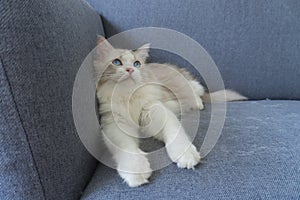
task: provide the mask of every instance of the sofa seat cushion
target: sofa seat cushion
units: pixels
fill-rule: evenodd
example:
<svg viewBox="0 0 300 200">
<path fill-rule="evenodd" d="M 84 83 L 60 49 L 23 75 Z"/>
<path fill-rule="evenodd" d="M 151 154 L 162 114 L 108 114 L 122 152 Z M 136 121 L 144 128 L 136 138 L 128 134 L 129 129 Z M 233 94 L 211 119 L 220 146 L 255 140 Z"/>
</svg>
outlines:
<svg viewBox="0 0 300 200">
<path fill-rule="evenodd" d="M 190 170 L 180 169 L 174 164 L 153 173 L 149 184 L 136 188 L 130 188 L 124 183 L 115 170 L 99 164 L 97 169 L 92 179 L 83 194 L 82 199 L 178 199 L 300 199 L 300 193 L 300 101 L 274 101 L 267 100 L 263 101 L 256 101 L 234 102 L 228 103 L 227 114 L 226 120 L 221 137 L 213 150 L 205 157 L 200 165 L 194 170 Z M 202 112 L 199 132 L 204 130 L 203 126 L 207 123 L 210 117 L 208 105 L 206 110 Z M 194 142 L 199 148 L 201 145 L 201 135 L 200 132 Z"/>
</svg>

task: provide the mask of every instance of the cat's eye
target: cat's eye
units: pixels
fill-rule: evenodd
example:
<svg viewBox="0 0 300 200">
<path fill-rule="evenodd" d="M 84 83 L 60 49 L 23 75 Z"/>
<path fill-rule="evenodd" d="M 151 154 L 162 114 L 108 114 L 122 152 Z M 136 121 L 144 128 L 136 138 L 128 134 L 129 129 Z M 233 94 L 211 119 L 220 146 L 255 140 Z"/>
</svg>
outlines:
<svg viewBox="0 0 300 200">
<path fill-rule="evenodd" d="M 113 65 L 118 66 L 122 65 L 122 62 L 118 59 L 114 59 L 112 62 Z"/>
<path fill-rule="evenodd" d="M 142 64 L 138 61 L 135 61 L 133 64 L 134 67 L 139 68 L 141 65 Z"/>
</svg>

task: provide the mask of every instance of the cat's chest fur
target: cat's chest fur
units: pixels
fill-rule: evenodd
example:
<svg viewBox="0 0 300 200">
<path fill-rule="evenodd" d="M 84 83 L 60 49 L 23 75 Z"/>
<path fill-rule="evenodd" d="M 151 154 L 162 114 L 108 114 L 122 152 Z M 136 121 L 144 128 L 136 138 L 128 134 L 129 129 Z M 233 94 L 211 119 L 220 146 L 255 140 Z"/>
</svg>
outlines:
<svg viewBox="0 0 300 200">
<path fill-rule="evenodd" d="M 161 93 L 161 89 L 159 86 L 150 84 L 136 84 L 129 81 L 118 83 L 112 81 L 108 81 L 100 86 L 97 90 L 97 95 L 100 105 L 99 110 L 101 115 L 108 113 L 112 113 L 116 116 L 120 117 L 124 120 L 129 120 L 130 118 L 137 123 L 140 116 L 141 111 L 143 107 L 161 99 L 162 94 Z"/>
</svg>

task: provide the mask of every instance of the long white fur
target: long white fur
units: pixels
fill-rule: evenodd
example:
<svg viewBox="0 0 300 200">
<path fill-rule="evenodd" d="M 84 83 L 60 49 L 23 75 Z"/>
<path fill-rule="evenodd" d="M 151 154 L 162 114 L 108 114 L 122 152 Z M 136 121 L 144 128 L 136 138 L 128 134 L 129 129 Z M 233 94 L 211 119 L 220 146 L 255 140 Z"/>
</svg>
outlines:
<svg viewBox="0 0 300 200">
<path fill-rule="evenodd" d="M 203 109 L 203 104 L 200 96 L 204 96 L 204 90 L 201 84 L 194 79 L 188 72 L 184 71 L 173 65 L 156 63 L 146 64 L 145 61 L 148 55 L 149 44 L 144 46 L 135 51 L 113 48 L 101 35 L 98 39 L 98 47 L 97 51 L 99 58 L 95 63 L 95 71 L 97 87 L 97 97 L 100 104 L 99 108 L 99 112 L 101 116 L 101 124 L 104 133 L 103 138 L 117 165 L 117 170 L 119 174 L 130 187 L 136 187 L 148 182 L 148 178 L 151 176 L 152 170 L 144 152 L 139 147 L 138 139 L 141 135 L 146 136 L 152 136 L 157 139 L 163 141 L 166 145 L 167 152 L 172 161 L 176 163 L 178 167 L 191 169 L 200 162 L 200 156 L 196 148 L 191 142 L 180 122 L 178 116 L 182 110 L 187 111 L 191 109 Z M 142 65 L 141 68 L 134 68 L 134 72 L 130 75 L 126 70 L 126 67 L 131 67 L 136 60 L 140 61 Z M 238 94 L 231 91 L 226 100 L 232 100 L 236 98 L 242 98 Z M 112 62 L 116 57 L 122 61 L 122 66 L 112 66 Z M 160 85 L 154 84 L 147 84 L 152 81 L 167 85 L 173 92 Z M 183 102 L 180 106 L 176 97 L 172 92 L 179 93 L 180 101 Z M 211 99 L 219 99 L 220 93 L 214 93 Z M 182 87 L 185 79 L 186 85 Z"/>
</svg>

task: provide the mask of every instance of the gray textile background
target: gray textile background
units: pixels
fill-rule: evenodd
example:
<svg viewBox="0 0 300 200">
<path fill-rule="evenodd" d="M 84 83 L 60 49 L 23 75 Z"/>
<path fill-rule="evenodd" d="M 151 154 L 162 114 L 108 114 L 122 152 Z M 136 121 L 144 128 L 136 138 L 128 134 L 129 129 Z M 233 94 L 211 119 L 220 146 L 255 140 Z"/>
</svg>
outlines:
<svg viewBox="0 0 300 200">
<path fill-rule="evenodd" d="M 71 109 L 72 103 L 72 88 L 76 73 L 85 56 L 94 48 L 97 34 L 103 34 L 99 15 L 88 6 L 83 0 L 58 0 L 42 1 L 28 0 L 20 1 L 0 0 L 0 57 L 1 61 L 0 72 L 0 94 L 1 98 L 0 105 L 0 148 L 1 152 L 0 171 L 0 199 L 74 199 L 78 198 L 89 180 L 96 166 L 96 160 L 91 157 L 81 143 L 74 127 Z"/>
<path fill-rule="evenodd" d="M 299 134 L 300 130 L 299 122 L 300 116 L 298 109 L 300 106 L 300 101 L 248 101 L 244 102 L 232 102 L 228 103 L 227 116 L 224 128 L 220 139 L 215 147 L 195 170 L 180 169 L 174 164 L 155 172 L 150 179 L 150 183 L 141 187 L 135 188 L 130 188 L 124 183 L 115 170 L 99 164 L 96 172 L 82 197 L 83 200 L 94 200 L 119 199 L 134 200 L 138 199 L 149 200 L 171 200 L 194 199 L 213 200 L 226 199 L 230 200 L 251 199 L 300 199 L 300 150 L 299 146 L 300 140 Z M 201 144 L 210 119 L 210 105 L 201 113 L 199 133 L 193 143 L 199 148 Z"/>
<path fill-rule="evenodd" d="M 233 0 L 229 1 L 209 0 L 183 0 L 179 1 L 167 0 L 153 0 L 149 1 L 131 0 L 86 0 L 102 15 L 105 31 L 108 37 L 125 30 L 135 28 L 152 26 L 170 28 L 186 34 L 199 42 L 210 54 L 219 68 L 227 88 L 234 89 L 253 99 L 300 99 L 300 29 L 300 2 L 296 0 L 275 0 L 271 1 L 251 0 Z M 153 53 L 154 61 L 175 63 L 186 67 L 190 67 L 188 63 L 169 54 Z"/>
</svg>

